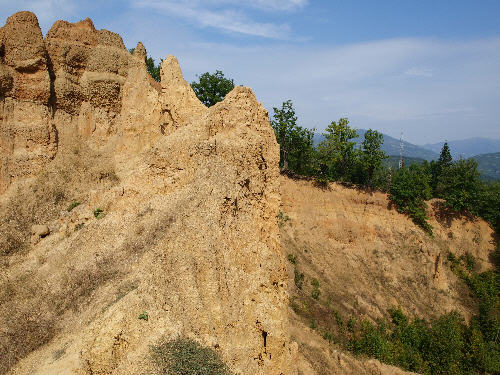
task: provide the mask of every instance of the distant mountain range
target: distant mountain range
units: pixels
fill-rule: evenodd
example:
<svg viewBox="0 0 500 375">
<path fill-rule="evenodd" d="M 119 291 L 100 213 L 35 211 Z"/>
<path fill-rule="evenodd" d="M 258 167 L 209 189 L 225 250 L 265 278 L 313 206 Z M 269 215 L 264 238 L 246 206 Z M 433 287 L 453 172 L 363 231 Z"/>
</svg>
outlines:
<svg viewBox="0 0 500 375">
<path fill-rule="evenodd" d="M 500 140 L 496 139 L 480 138 L 468 138 L 468 139 L 452 141 L 448 141 L 448 146 L 449 144 L 451 154 L 454 159 L 463 158 L 469 158 L 481 154 L 497 153 L 500 152 Z M 440 143 L 427 144 L 420 146 L 433 151 L 439 154 L 443 146 L 444 142 L 438 142 Z"/>
<path fill-rule="evenodd" d="M 433 151 L 417 145 L 404 141 L 403 142 L 403 156 L 411 158 L 418 158 L 428 160 L 437 159 L 440 154 Z M 390 136 L 386 134 L 383 134 L 384 142 L 382 146 L 382 150 L 389 155 L 400 155 L 400 140 Z M 357 129 L 359 136 L 356 140 L 358 147 L 364 139 L 364 134 L 366 133 L 366 129 Z M 314 138 L 314 144 L 316 145 L 325 139 L 322 134 L 315 133 Z"/>
<path fill-rule="evenodd" d="M 500 181 L 500 152 L 495 152 L 497 153 L 492 153 L 477 155 L 472 158 L 477 161 L 478 165 L 478 169 L 481 173 L 484 180 L 496 180 Z"/>
</svg>

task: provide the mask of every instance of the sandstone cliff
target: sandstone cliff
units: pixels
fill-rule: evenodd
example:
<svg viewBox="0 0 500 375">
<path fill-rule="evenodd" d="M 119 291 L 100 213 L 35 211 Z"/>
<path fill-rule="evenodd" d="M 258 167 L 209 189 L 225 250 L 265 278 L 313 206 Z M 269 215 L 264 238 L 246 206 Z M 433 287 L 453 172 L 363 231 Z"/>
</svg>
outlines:
<svg viewBox="0 0 500 375">
<path fill-rule="evenodd" d="M 168 56 L 162 64 L 160 85 L 151 80 L 146 70 L 144 47 L 140 43 L 132 56 L 125 48 L 120 36 L 106 30 L 96 30 L 90 18 L 74 24 L 58 20 L 43 39 L 35 14 L 23 11 L 10 17 L 0 33 L 0 239 L 1 267 L 0 290 L 0 373 L 41 373 L 135 374 L 155 372 L 150 359 L 150 347 L 161 340 L 187 336 L 215 350 L 235 374 L 293 374 L 296 345 L 289 340 L 286 265 L 281 250 L 276 216 L 279 210 L 278 149 L 266 112 L 249 88 L 237 86 L 224 101 L 208 109 L 200 103 L 184 79 L 175 56 Z M 137 319 L 145 311 L 149 319 Z"/>
</svg>

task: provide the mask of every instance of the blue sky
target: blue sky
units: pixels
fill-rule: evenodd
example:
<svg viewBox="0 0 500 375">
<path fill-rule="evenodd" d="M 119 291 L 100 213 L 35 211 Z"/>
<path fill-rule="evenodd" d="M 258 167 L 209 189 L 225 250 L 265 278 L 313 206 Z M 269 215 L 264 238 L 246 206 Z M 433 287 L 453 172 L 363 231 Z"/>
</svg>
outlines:
<svg viewBox="0 0 500 375">
<path fill-rule="evenodd" d="M 500 139 L 500 1 L 496 0 L 363 0 L 338 0 L 324 1 L 302 0 L 139 0 L 117 1 L 53 0 L 0 0 L 0 23 L 17 10 L 30 10 L 36 12 L 44 34 L 58 18 L 74 22 L 89 16 L 97 27 L 120 33 L 128 49 L 141 40 L 151 56 L 158 60 L 171 53 L 178 57 L 186 79 L 190 82 L 203 72 L 221 70 L 238 84 L 250 86 L 269 111 L 288 99 L 292 99 L 301 125 L 322 131 L 331 121 L 348 116 L 353 127 L 377 129 L 397 138 L 402 131 L 408 141 L 419 144 L 479 136 Z"/>
</svg>

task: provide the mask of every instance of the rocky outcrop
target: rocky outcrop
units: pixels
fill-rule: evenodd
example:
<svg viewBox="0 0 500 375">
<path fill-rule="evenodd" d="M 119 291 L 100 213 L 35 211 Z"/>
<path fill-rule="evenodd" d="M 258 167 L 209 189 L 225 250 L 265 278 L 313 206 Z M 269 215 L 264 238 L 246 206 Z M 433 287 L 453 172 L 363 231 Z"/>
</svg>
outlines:
<svg viewBox="0 0 500 375">
<path fill-rule="evenodd" d="M 289 339 L 286 267 L 280 245 L 277 218 L 280 202 L 278 172 L 279 151 L 266 112 L 249 88 L 237 87 L 222 102 L 208 109 L 199 101 L 183 77 L 176 58 L 169 55 L 162 63 L 161 86 L 152 81 L 146 70 L 144 46 L 139 43 L 133 55 L 126 50 L 119 35 L 103 30 L 96 30 L 90 18 L 76 23 L 57 21 L 43 40 L 35 15 L 26 11 L 11 16 L 1 31 L 0 98 L 0 179 L 1 231 L 0 330 L 0 373 L 48 373 L 135 374 L 155 372 L 150 357 L 151 347 L 160 341 L 186 336 L 216 350 L 235 374 L 295 374 L 296 345 Z M 44 228 L 34 234 L 36 241 L 30 241 L 30 228 Z M 150 318 L 146 321 L 137 317 L 145 311 Z"/>
<path fill-rule="evenodd" d="M 40 170 L 54 155 L 57 145 L 57 135 L 51 120 L 51 111 L 49 103 L 51 98 L 51 84 L 48 59 L 41 31 L 35 15 L 29 12 L 22 12 L 9 17 L 0 34 L 0 141 L 0 194 L 4 192 L 13 181 L 26 178 Z"/>
</svg>

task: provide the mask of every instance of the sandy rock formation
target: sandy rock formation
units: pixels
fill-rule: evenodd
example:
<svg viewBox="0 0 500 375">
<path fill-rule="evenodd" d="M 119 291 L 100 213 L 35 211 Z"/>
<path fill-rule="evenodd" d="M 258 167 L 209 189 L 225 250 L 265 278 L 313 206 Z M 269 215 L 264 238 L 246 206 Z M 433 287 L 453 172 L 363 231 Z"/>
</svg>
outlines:
<svg viewBox="0 0 500 375">
<path fill-rule="evenodd" d="M 279 151 L 266 112 L 249 88 L 237 87 L 222 102 L 208 109 L 200 103 L 182 74 L 175 56 L 166 57 L 162 65 L 162 84 L 153 83 L 145 68 L 145 47 L 139 43 L 133 55 L 126 50 L 119 35 L 103 30 L 96 30 L 90 18 L 73 24 L 63 21 L 56 22 L 43 40 L 35 15 L 26 11 L 11 16 L 1 30 L 0 99 L 0 203 L 1 207 L 0 277 L 0 373 L 33 374 L 147 374 L 155 372 L 150 356 L 151 347 L 160 341 L 186 336 L 214 349 L 235 374 L 295 374 L 296 346 L 289 337 L 286 266 L 281 249 L 276 218 L 280 204 L 278 172 Z M 37 228 L 37 241 L 29 242 L 31 228 Z M 149 320 L 137 319 L 142 312 L 148 312 Z"/>
</svg>

